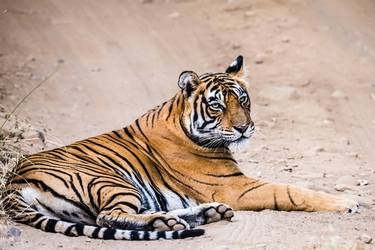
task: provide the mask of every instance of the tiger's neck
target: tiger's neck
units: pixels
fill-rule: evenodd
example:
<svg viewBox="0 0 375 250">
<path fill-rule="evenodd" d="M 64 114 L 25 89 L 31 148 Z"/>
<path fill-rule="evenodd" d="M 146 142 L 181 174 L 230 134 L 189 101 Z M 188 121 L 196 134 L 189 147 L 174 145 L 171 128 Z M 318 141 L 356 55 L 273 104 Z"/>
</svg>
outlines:
<svg viewBox="0 0 375 250">
<path fill-rule="evenodd" d="M 209 163 L 212 158 L 212 162 L 217 169 L 217 159 L 227 160 L 224 165 L 231 165 L 236 164 L 229 149 L 224 147 L 220 148 L 209 148 L 203 147 L 195 143 L 184 127 L 182 119 L 186 108 L 185 98 L 182 92 L 178 92 L 174 97 L 146 113 L 132 124 L 124 129 L 130 131 L 137 141 L 145 146 L 145 148 L 150 147 L 161 154 L 169 165 L 185 165 L 185 169 L 192 167 L 192 159 L 197 161 L 202 160 L 203 163 L 201 168 L 204 172 L 206 167 L 211 168 Z M 187 162 L 183 164 L 184 159 L 187 159 Z M 194 167 L 194 173 L 198 169 Z"/>
</svg>

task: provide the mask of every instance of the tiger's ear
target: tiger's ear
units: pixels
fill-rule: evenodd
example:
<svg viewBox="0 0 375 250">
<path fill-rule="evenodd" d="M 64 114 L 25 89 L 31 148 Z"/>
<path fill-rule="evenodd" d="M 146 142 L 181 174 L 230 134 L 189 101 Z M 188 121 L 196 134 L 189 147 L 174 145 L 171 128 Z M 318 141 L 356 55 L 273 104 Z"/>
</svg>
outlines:
<svg viewBox="0 0 375 250">
<path fill-rule="evenodd" d="M 192 71 L 185 71 L 180 74 L 178 82 L 179 87 L 184 90 L 184 92 L 188 98 L 191 94 L 194 90 L 196 90 L 200 82 L 199 76 L 194 72 Z"/>
<path fill-rule="evenodd" d="M 227 72 L 230 76 L 244 79 L 248 77 L 248 72 L 242 55 L 239 55 L 229 66 L 226 70 L 226 74 Z"/>
</svg>

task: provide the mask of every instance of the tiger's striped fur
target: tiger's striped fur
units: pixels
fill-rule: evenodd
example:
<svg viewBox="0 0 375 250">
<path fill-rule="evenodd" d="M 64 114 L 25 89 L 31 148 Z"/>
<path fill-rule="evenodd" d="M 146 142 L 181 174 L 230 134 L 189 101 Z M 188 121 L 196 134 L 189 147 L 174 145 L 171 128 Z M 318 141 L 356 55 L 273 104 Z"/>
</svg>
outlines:
<svg viewBox="0 0 375 250">
<path fill-rule="evenodd" d="M 272 183 L 245 176 L 240 170 L 228 147 L 250 137 L 254 131 L 254 125 L 250 116 L 250 99 L 244 78 L 245 70 L 241 55 L 228 68 L 226 73 L 210 73 L 199 76 L 190 71 L 183 72 L 180 76 L 178 84 L 181 89 L 174 97 L 148 112 L 125 128 L 80 141 L 67 146 L 31 155 L 17 165 L 15 170 L 16 174 L 8 184 L 9 195 L 5 198 L 9 212 L 15 221 L 25 223 L 48 232 L 57 232 L 72 236 L 84 235 L 95 238 L 110 239 L 138 239 L 179 238 L 198 236 L 205 232 L 201 229 L 192 229 L 193 227 L 225 219 L 230 220 L 233 215 L 232 209 L 249 210 L 274 209 L 280 210 L 333 211 L 355 210 L 358 206 L 356 202 L 288 185 Z"/>
</svg>

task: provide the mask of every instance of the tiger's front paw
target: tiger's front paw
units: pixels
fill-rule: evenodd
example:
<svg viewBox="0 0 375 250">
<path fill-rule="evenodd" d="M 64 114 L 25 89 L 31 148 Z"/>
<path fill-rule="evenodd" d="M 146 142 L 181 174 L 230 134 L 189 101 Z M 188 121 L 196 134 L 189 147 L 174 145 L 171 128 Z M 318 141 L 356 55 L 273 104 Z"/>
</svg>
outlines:
<svg viewBox="0 0 375 250">
<path fill-rule="evenodd" d="M 216 222 L 222 220 L 226 220 L 230 221 L 234 215 L 233 209 L 228 206 L 228 205 L 221 203 L 214 202 L 212 203 L 205 204 L 204 217 L 205 215 L 205 223 L 209 223 Z"/>
<path fill-rule="evenodd" d="M 188 223 L 182 219 L 176 216 L 163 213 L 161 213 L 150 223 L 152 224 L 152 228 L 156 231 L 176 231 L 180 230 L 189 229 L 190 227 Z"/>
</svg>

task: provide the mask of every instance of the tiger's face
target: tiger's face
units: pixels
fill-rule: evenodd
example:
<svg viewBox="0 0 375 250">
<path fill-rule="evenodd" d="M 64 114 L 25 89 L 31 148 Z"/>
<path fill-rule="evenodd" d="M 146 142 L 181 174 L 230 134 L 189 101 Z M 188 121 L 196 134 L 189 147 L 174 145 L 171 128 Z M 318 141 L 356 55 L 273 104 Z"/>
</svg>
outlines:
<svg viewBox="0 0 375 250">
<path fill-rule="evenodd" d="M 180 75 L 179 84 L 183 91 L 186 101 L 186 105 L 183 117 L 183 125 L 188 135 L 199 145 L 212 148 L 228 146 L 234 143 L 238 143 L 250 137 L 254 132 L 254 124 L 250 116 L 251 106 L 250 97 L 246 88 L 246 82 L 243 80 L 244 70 L 243 58 L 240 56 L 227 68 L 226 73 L 210 73 L 204 74 L 199 77 L 193 72 L 189 71 L 185 71 Z"/>
</svg>

